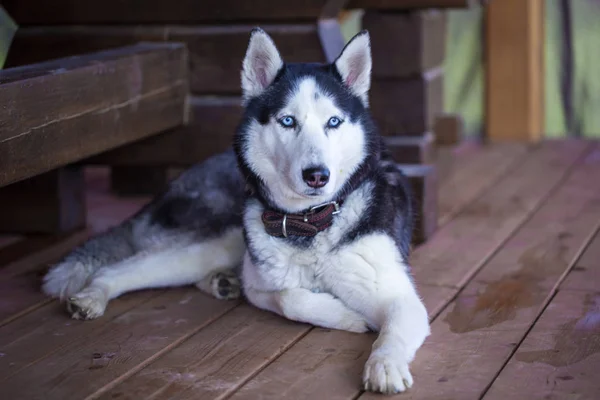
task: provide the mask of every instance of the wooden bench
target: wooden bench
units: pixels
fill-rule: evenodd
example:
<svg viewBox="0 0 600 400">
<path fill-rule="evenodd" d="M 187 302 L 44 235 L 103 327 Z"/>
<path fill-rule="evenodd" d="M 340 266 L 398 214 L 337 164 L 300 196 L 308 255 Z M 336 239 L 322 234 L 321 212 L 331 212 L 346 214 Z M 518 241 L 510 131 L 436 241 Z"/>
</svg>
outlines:
<svg viewBox="0 0 600 400">
<path fill-rule="evenodd" d="M 51 6 L 40 0 L 8 0 L 4 6 L 22 27 L 17 34 L 8 62 L 15 65 L 61 56 L 125 45 L 139 41 L 174 41 L 186 43 L 190 53 L 191 121 L 187 128 L 160 135 L 93 157 L 85 162 L 113 166 L 113 188 L 124 194 L 155 193 L 161 189 L 169 175 L 165 169 L 172 166 L 188 166 L 228 147 L 242 111 L 239 72 L 251 29 L 258 24 L 271 34 L 286 61 L 331 62 L 339 53 L 344 43 L 337 17 L 343 9 L 366 9 L 363 26 L 371 31 L 375 69 L 371 102 L 375 118 L 388 138 L 388 146 L 400 164 L 430 164 L 434 156 L 433 123 L 435 115 L 442 111 L 442 75 L 440 66 L 444 57 L 445 19 L 443 12 L 427 12 L 422 9 L 467 7 L 474 2 L 466 0 L 348 0 L 312 0 L 294 4 L 270 0 L 256 1 L 250 7 L 234 0 L 208 1 L 174 0 L 168 3 L 161 0 L 149 0 L 143 8 L 134 6 L 134 0 L 97 2 L 80 0 L 61 0 Z M 421 210 L 420 215 L 436 215 L 435 210 Z M 418 203 L 435 207 L 436 203 L 418 199 Z M 147 184 L 139 186 L 142 177 Z M 28 51 L 35 46 L 39 51 Z"/>
<path fill-rule="evenodd" d="M 74 229 L 85 224 L 85 211 L 82 205 L 83 192 L 82 173 L 79 167 L 61 168 L 91 156 L 134 142 L 185 124 L 187 117 L 186 101 L 188 90 L 187 50 L 183 44 L 143 44 L 0 71 L 0 180 L 0 195 L 3 207 L 0 213 L 0 230 L 12 232 L 54 232 Z"/>
</svg>

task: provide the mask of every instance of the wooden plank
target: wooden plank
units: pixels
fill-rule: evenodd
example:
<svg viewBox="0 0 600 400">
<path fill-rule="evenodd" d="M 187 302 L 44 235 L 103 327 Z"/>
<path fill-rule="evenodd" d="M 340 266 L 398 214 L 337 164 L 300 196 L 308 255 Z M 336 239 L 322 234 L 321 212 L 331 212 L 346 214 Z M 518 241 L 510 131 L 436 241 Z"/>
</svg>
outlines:
<svg viewBox="0 0 600 400">
<path fill-rule="evenodd" d="M 371 39 L 373 66 L 372 74 L 374 78 L 401 78 L 421 74 L 428 70 L 442 65 L 445 55 L 446 21 L 445 13 L 437 11 L 430 11 L 406 13 L 388 13 L 376 11 L 367 11 L 362 17 L 362 27 L 370 32 Z"/>
<path fill-rule="evenodd" d="M 190 98 L 191 121 L 189 125 L 183 128 L 161 134 L 99 155 L 82 161 L 88 164 L 101 164 L 131 166 L 189 166 L 203 160 L 212 155 L 223 151 L 231 147 L 233 136 L 242 115 L 241 98 L 237 97 L 194 97 Z"/>
<path fill-rule="evenodd" d="M 598 233 L 592 241 L 586 250 L 566 277 L 565 281 L 561 285 L 561 290 L 578 290 L 592 292 L 598 289 L 600 281 L 600 233 Z"/>
<path fill-rule="evenodd" d="M 243 305 L 222 317 L 159 359 L 138 372 L 122 383 L 105 392 L 94 393 L 100 399 L 147 399 L 175 399 L 223 398 L 230 395 L 256 372 L 269 364 L 309 330 L 310 326 L 286 320 L 274 314 L 262 311 L 248 305 Z"/>
<path fill-rule="evenodd" d="M 433 238 L 419 248 L 413 255 L 411 262 L 415 267 L 414 272 L 415 278 L 419 283 L 461 288 L 469 279 L 495 252 L 506 240 L 539 206 L 567 175 L 572 166 L 581 158 L 590 146 L 589 143 L 578 141 L 547 141 L 530 153 L 518 167 L 519 174 L 508 174 L 476 200 L 463 209 L 451 222 L 438 230 Z"/>
<path fill-rule="evenodd" d="M 600 363 L 600 323 L 598 317 L 600 310 L 600 298 L 597 289 L 593 291 L 559 291 L 514 355 L 483 398 L 487 400 L 515 398 L 557 400 L 561 399 L 596 400 L 600 391 L 600 381 L 598 377 L 598 367 Z"/>
<path fill-rule="evenodd" d="M 137 0 L 107 0 L 101 3 L 90 0 L 57 0 L 51 5 L 41 0 L 4 0 L 4 6 L 10 15 L 21 25 L 89 24 L 124 24 L 128 23 L 141 24 L 164 23 L 197 23 L 247 21 L 253 22 L 279 20 L 316 20 L 320 15 L 327 0 L 303 0 L 294 4 L 282 3 L 277 0 L 258 0 L 248 3 L 235 0 L 178 0 L 167 3 L 157 0 L 146 0 L 142 8 Z"/>
<path fill-rule="evenodd" d="M 251 380 L 232 396 L 231 399 L 280 399 L 284 398 L 303 399 L 327 398 L 333 400 L 351 399 L 360 390 L 362 369 L 369 355 L 369 350 L 374 339 L 374 334 L 359 334 L 316 328 L 311 331 L 309 335 L 299 342 Z"/>
<path fill-rule="evenodd" d="M 429 319 L 433 320 L 454 297 L 456 294 L 456 289 L 451 287 L 447 287 L 436 285 L 421 284 L 417 282 L 417 289 L 428 311 Z"/>
<path fill-rule="evenodd" d="M 84 323 L 70 319 L 65 311 L 65 306 L 56 301 L 39 308 L 0 328 L 0 348 L 3 354 L 0 360 L 0 376 L 7 378 L 17 373 L 28 366 L 56 352 L 68 352 L 70 347 L 73 342 L 89 335 L 121 315 L 142 304 L 150 299 L 159 295 L 161 291 L 145 291 L 138 293 L 127 294 L 112 301 L 101 319 Z M 41 295 L 38 287 L 28 289 Z M 7 383 L 0 383 L 0 387 L 4 387 Z"/>
<path fill-rule="evenodd" d="M 479 399 L 510 357 L 515 347 L 525 336 L 536 320 L 565 274 L 574 264 L 599 226 L 600 206 L 600 187 L 588 184 L 600 171 L 600 157 L 594 162 L 582 161 L 568 177 L 536 212 L 485 265 L 459 295 L 432 324 L 432 334 L 419 352 L 412 366 L 416 384 L 406 398 L 413 399 L 451 398 L 470 399 Z M 531 398 L 522 395 L 518 398 Z M 363 399 L 372 398 L 364 395 Z"/>
<path fill-rule="evenodd" d="M 241 62 L 247 49 L 250 32 L 256 25 L 179 26 L 158 27 L 154 26 L 104 26 L 40 27 L 22 28 L 17 33 L 8 62 L 12 65 L 43 61 L 54 58 L 134 44 L 140 41 L 168 41 L 185 43 L 189 51 L 190 79 L 190 90 L 196 94 L 241 94 L 240 77 Z M 324 50 L 320 40 L 320 33 L 316 21 L 308 24 L 260 24 L 271 35 L 284 59 L 289 62 L 326 62 Z M 340 35 L 340 42 L 337 46 L 333 45 L 330 53 L 338 54 L 344 44 Z M 37 52 L 31 52 L 32 45 L 41 50 Z M 333 32 L 340 30 L 338 25 L 332 27 Z"/>
<path fill-rule="evenodd" d="M 21 316 L 46 304 L 50 300 L 41 292 L 39 282 L 41 279 L 41 274 L 26 274 L 7 280 L 0 281 L 0 327 L 7 324 Z"/>
<path fill-rule="evenodd" d="M 86 219 L 86 211 L 84 201 L 84 193 L 85 189 L 83 168 L 71 166 L 51 171 L 11 185 L 0 188 L 3 207 L 0 211 L 0 231 L 14 233 L 64 233 L 84 228 Z"/>
<path fill-rule="evenodd" d="M 341 332 L 344 341 L 324 328 L 311 331 L 316 339 L 286 350 L 311 328 L 306 325 L 293 322 L 248 306 L 240 306 L 198 333 L 176 348 L 120 384 L 105 392 L 94 393 L 94 399 L 100 393 L 99 399 L 137 399 L 141 398 L 168 399 L 223 398 L 235 393 L 233 397 L 255 398 L 249 394 L 259 390 L 261 398 L 282 398 L 289 393 L 295 398 L 305 398 L 311 394 L 320 393 L 320 397 L 337 398 L 350 390 L 354 392 L 360 380 L 360 372 L 373 339 L 372 335 L 363 335 Z M 319 379 L 309 386 L 301 379 L 291 387 L 284 386 L 288 378 L 319 376 L 323 372 L 330 380 Z M 430 298 L 447 298 L 449 292 L 440 287 L 432 288 L 423 288 Z M 237 389 L 251 378 L 251 383 L 237 393 Z M 256 379 L 253 374 L 266 368 Z M 318 358 L 319 362 L 315 367 L 313 357 Z M 270 375 L 276 375 L 278 379 L 270 379 Z"/>
<path fill-rule="evenodd" d="M 50 81 L 47 85 L 51 88 L 60 84 L 73 83 L 78 83 L 85 78 L 109 72 L 120 72 L 120 75 L 112 75 L 111 78 L 125 78 L 131 76 L 131 68 L 132 60 L 141 59 L 136 62 L 144 61 L 148 56 L 151 61 L 159 63 L 164 70 L 159 70 L 149 69 L 148 82 L 144 82 L 144 86 L 137 88 L 138 94 L 142 94 L 162 88 L 165 84 L 171 84 L 186 77 L 182 72 L 184 68 L 185 49 L 183 45 L 175 43 L 139 43 L 135 45 L 69 57 L 2 70 L 0 74 L 0 83 L 7 86 L 2 88 L 2 94 L 8 98 L 7 94 L 16 94 L 21 87 L 17 85 L 8 85 L 14 83 L 40 84 L 40 81 L 22 82 L 30 79 L 43 78 Z M 102 92 L 95 92 L 91 96 L 82 98 L 83 104 L 76 104 L 78 112 L 85 105 L 95 105 L 101 101 L 110 102 L 111 98 L 107 100 Z M 121 89 L 113 88 L 115 97 L 123 102 L 129 99 L 129 93 Z M 49 104 L 51 113 L 51 117 L 57 114 L 56 105 Z M 11 125 L 5 125 L 6 129 L 17 129 L 16 121 L 11 121 Z M 3 132 L 3 138 L 14 131 L 8 130 Z M 20 98 L 27 99 L 31 94 L 26 92 Z M 102 80 L 93 84 L 109 82 L 106 78 Z M 120 71 L 104 71 L 112 67 Z M 39 121 L 35 120 L 27 123 L 33 125 Z M 4 114 L 10 110 L 3 110 Z"/>
<path fill-rule="evenodd" d="M 485 64 L 486 86 L 485 103 L 486 113 L 485 130 L 488 138 L 495 141 L 508 140 L 537 141 L 543 139 L 544 125 L 544 45 L 545 41 L 544 28 L 544 0 L 505 0 L 490 2 L 486 9 L 485 21 L 486 41 L 486 57 Z"/>
<path fill-rule="evenodd" d="M 136 44 L 140 42 L 160 42 L 168 40 L 168 28 L 163 26 L 138 26 L 130 27 L 112 26 L 108 27 L 80 26 L 62 26 L 20 27 L 15 37 L 8 57 L 6 66 L 10 68 L 48 61 L 54 59 L 75 56 L 93 52 L 112 49 Z M 34 46 L 39 50 L 34 52 L 29 50 Z"/>
<path fill-rule="evenodd" d="M 83 230 L 64 235 L 44 236 L 32 239 L 28 238 L 24 239 L 12 248 L 0 250 L 0 256 L 7 252 L 11 254 L 6 258 L 11 261 L 0 268 L 0 326 L 4 326 L 14 320 L 42 306 L 51 300 L 40 291 L 42 278 L 49 265 L 57 261 L 75 246 L 81 244 L 89 235 L 89 231 Z M 20 253 L 18 259 L 13 257 Z"/>
<path fill-rule="evenodd" d="M 528 151 L 525 145 L 513 143 L 497 144 L 490 146 L 483 146 L 470 143 L 464 146 L 457 147 L 452 153 L 452 169 L 449 175 L 439 184 L 438 209 L 438 226 L 443 226 L 453 218 L 467 205 L 474 201 L 488 189 L 497 183 L 499 179 L 516 170 L 521 161 Z M 438 165 L 437 170 L 440 175 L 443 167 Z M 439 148 L 439 152 L 444 151 Z"/>
<path fill-rule="evenodd" d="M 434 135 L 428 132 L 420 136 L 397 136 L 385 137 L 384 141 L 395 162 L 402 164 L 433 164 L 435 160 L 435 155 L 436 155 L 434 143 L 435 139 Z"/>
<path fill-rule="evenodd" d="M 351 0 L 347 8 L 350 9 L 363 9 L 386 10 L 409 10 L 431 8 L 465 8 L 474 6 L 476 4 L 476 0 Z"/>
<path fill-rule="evenodd" d="M 75 246 L 82 243 L 88 237 L 89 231 L 83 230 L 68 234 L 58 235 L 46 235 L 30 238 L 25 238 L 9 247 L 0 250 L 0 327 L 5 325 L 25 314 L 42 306 L 51 300 L 41 292 L 40 287 L 42 276 L 48 265 L 56 261 Z"/>
<path fill-rule="evenodd" d="M 3 128 L 0 132 L 0 186 L 14 182 L 84 158 L 89 156 L 160 132 L 181 125 L 185 122 L 185 100 L 187 92 L 187 68 L 185 48 L 181 45 L 173 44 L 156 45 L 142 44 L 136 46 L 7 70 L 0 72 L 0 103 L 8 105 L 0 109 L 0 119 L 3 123 Z"/>
<path fill-rule="evenodd" d="M 57 258 L 64 254 L 68 249 L 77 245 L 87 238 L 88 233 L 84 230 L 80 231 L 58 235 L 29 235 L 7 246 L 0 249 L 0 280 L 4 278 L 12 276 L 17 272 L 22 272 L 21 267 L 25 264 L 36 264 L 38 260 L 44 260 L 50 258 Z"/>
<path fill-rule="evenodd" d="M 386 136 L 403 135 L 419 135 L 432 129 L 435 116 L 442 111 L 443 72 L 441 68 L 436 68 L 416 77 L 401 79 L 392 79 L 388 80 L 378 79 L 373 79 L 370 99 L 372 114 L 382 134 Z"/>
<path fill-rule="evenodd" d="M 600 145 L 595 145 L 568 178 L 534 215 L 502 249 L 503 253 L 520 254 L 519 262 L 499 264 L 496 268 L 488 267 L 476 276 L 475 280 L 483 284 L 500 281 L 509 276 L 514 277 L 526 284 L 530 274 L 536 276 L 536 289 L 548 290 L 555 287 L 557 280 L 563 281 L 565 270 L 564 265 L 571 259 L 569 251 L 590 241 L 595 230 L 600 224 L 600 185 L 589 185 L 600 171 Z"/>
<path fill-rule="evenodd" d="M 69 342 L 70 350 L 64 352 L 58 351 L 40 359 L 11 375 L 0 378 L 3 395 L 9 398 L 53 398 L 66 400 L 85 398 L 100 389 L 107 389 L 130 376 L 190 337 L 234 307 L 236 302 L 221 301 L 208 297 L 195 288 L 172 289 L 109 321 L 91 333 Z M 36 384 L 30 385 L 33 380 Z"/>
<path fill-rule="evenodd" d="M 23 238 L 21 235 L 15 235 L 3 234 L 5 235 L 0 235 L 0 249 L 1 249 L 8 246 L 13 244 L 19 241 Z"/>
</svg>

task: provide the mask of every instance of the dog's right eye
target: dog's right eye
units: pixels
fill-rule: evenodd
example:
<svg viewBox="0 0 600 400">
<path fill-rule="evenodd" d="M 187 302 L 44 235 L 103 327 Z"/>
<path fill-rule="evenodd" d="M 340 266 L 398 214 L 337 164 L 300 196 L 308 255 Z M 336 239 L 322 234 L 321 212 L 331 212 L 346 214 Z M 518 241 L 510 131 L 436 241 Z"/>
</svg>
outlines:
<svg viewBox="0 0 600 400">
<path fill-rule="evenodd" d="M 278 120 L 278 123 L 282 126 L 286 128 L 294 128 L 296 125 L 296 121 L 294 117 L 290 116 L 284 116 Z"/>
</svg>

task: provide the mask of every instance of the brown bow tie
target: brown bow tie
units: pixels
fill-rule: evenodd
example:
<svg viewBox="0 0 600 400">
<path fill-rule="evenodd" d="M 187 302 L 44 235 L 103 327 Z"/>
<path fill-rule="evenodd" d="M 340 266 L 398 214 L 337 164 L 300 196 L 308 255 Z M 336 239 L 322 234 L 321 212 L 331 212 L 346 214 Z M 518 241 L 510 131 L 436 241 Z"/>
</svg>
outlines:
<svg viewBox="0 0 600 400">
<path fill-rule="evenodd" d="M 333 215 L 340 213 L 339 209 L 341 202 L 331 202 L 313 207 L 305 213 L 287 214 L 269 210 L 264 211 L 262 215 L 262 221 L 268 234 L 275 237 L 301 236 L 306 237 L 311 237 L 331 226 L 333 222 Z"/>
</svg>

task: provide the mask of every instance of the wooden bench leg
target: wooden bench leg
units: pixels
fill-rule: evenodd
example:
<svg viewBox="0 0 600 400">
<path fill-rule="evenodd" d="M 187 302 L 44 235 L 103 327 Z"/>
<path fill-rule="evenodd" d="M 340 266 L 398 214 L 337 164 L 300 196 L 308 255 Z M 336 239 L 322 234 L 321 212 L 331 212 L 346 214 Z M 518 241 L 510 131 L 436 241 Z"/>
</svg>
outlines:
<svg viewBox="0 0 600 400">
<path fill-rule="evenodd" d="M 418 245 L 423 243 L 429 239 L 437 229 L 437 180 L 436 167 L 429 165 L 407 165 L 399 164 L 398 166 L 409 179 L 411 183 L 415 200 L 416 212 L 416 216 L 415 227 L 413 235 L 413 244 Z"/>
<path fill-rule="evenodd" d="M 0 212 L 0 231 L 6 233 L 64 233 L 85 227 L 86 219 L 85 196 L 85 186 L 83 168 L 78 166 L 69 166 L 61 168 L 0 188 L 0 198 L 2 202 L 2 208 Z"/>
<path fill-rule="evenodd" d="M 121 196 L 153 196 L 158 194 L 165 190 L 169 180 L 169 168 L 161 166 L 113 166 L 111 169 L 111 189 L 114 194 Z"/>
</svg>

